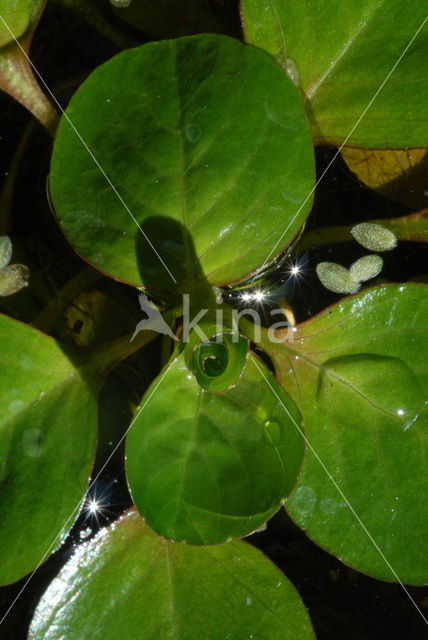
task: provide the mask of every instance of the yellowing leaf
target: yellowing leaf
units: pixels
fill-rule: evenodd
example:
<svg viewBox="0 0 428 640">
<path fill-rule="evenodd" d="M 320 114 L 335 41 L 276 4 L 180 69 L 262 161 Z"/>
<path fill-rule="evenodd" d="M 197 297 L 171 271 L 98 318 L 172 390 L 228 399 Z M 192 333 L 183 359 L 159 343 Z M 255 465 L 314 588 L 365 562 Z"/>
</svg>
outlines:
<svg viewBox="0 0 428 640">
<path fill-rule="evenodd" d="M 350 169 L 362 182 L 382 195 L 397 201 L 411 208 L 417 209 L 426 207 L 428 203 L 428 149 L 364 149 L 348 147 L 344 147 L 341 152 L 343 158 Z"/>
</svg>

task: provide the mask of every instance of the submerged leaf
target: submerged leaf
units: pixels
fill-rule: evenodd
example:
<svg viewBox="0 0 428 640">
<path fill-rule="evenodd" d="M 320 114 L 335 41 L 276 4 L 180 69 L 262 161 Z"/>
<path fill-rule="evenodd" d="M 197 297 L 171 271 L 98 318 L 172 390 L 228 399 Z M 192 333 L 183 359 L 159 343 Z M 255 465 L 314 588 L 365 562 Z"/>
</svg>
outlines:
<svg viewBox="0 0 428 640">
<path fill-rule="evenodd" d="M 360 180 L 380 194 L 401 203 L 413 209 L 422 209 L 428 206 L 428 152 L 427 148 L 411 149 L 363 149 L 344 146 L 341 151 L 342 156 L 348 166 Z"/>
<path fill-rule="evenodd" d="M 12 264 L 0 269 L 0 296 L 8 296 L 16 293 L 28 285 L 28 281 L 30 274 L 28 267 L 20 264 Z"/>
<path fill-rule="evenodd" d="M 397 240 L 395 234 L 391 230 L 384 227 L 379 224 L 373 223 L 361 223 L 354 226 L 351 231 L 352 234 L 359 244 L 360 244 L 365 248 L 372 251 L 386 251 L 394 249 L 397 245 Z"/>
</svg>

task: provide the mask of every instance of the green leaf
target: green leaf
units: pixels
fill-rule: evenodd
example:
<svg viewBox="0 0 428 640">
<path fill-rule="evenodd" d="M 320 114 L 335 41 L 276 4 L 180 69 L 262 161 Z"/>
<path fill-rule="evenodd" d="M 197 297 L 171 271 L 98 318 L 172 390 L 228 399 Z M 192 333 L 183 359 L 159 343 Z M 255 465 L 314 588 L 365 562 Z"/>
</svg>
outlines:
<svg viewBox="0 0 428 640">
<path fill-rule="evenodd" d="M 300 426 L 300 416 L 295 406 L 267 370 L 253 355 L 249 355 L 244 370 L 235 386 L 220 394 L 203 389 L 186 365 L 186 360 L 183 353 L 173 361 L 147 391 L 127 438 L 127 476 L 135 504 L 149 525 L 165 537 L 197 544 L 222 542 L 233 537 L 242 537 L 256 529 L 275 513 L 296 482 L 303 456 L 303 437 L 293 420 Z M 285 415 L 277 397 L 262 376 L 266 375 L 292 416 L 293 421 Z"/>
<path fill-rule="evenodd" d="M 14 37 L 18 39 L 25 33 L 37 18 L 46 0 L 15 0 L 11 2 L 11 0 L 0 0 L 0 14 L 3 20 L 0 20 L 0 48 L 14 41 Z"/>
<path fill-rule="evenodd" d="M 321 143 L 340 144 L 346 141 L 349 146 L 376 147 L 428 147 L 428 85 L 422 79 L 426 61 L 428 29 L 426 23 L 405 53 L 406 48 L 426 18 L 426 8 L 423 2 L 412 3 L 411 8 L 400 0 L 363 0 L 351 3 L 340 0 L 309 0 L 302 4 L 301 0 L 242 0 L 243 23 L 247 42 L 263 48 L 276 58 L 302 91 L 308 116 L 312 125 L 314 138 Z M 394 68 L 403 53 L 403 57 Z"/>
<path fill-rule="evenodd" d="M 221 546 L 197 547 L 169 542 L 157 536 L 145 526 L 136 512 L 130 511 L 87 545 L 81 545 L 45 593 L 36 610 L 29 633 L 29 640 L 52 640 L 62 637 L 72 640 L 107 640 L 144 638 L 187 640 L 201 638 L 205 640 L 259 638 L 274 640 L 311 640 L 315 638 L 307 612 L 295 589 L 280 571 L 256 549 L 244 542 L 233 542 Z"/>
<path fill-rule="evenodd" d="M 0 315 L 0 348 L 2 364 L 0 371 L 0 482 L 1 507 L 0 528 L 0 584 L 14 582 L 36 567 L 48 552 L 59 545 L 74 520 L 73 510 L 79 505 L 85 491 L 95 451 L 96 439 L 96 383 L 87 371 L 88 380 L 73 364 L 53 339 L 13 319 Z"/>
<path fill-rule="evenodd" d="M 307 441 L 304 464 L 295 489 L 286 504 L 287 511 L 315 542 L 358 570 L 378 578 L 420 584 L 428 581 L 428 563 L 425 546 L 428 525 L 426 452 L 428 407 L 427 399 L 428 381 L 428 305 L 427 286 L 419 284 L 379 286 L 344 299 L 298 327 L 293 333 L 294 341 L 285 339 L 279 344 L 274 344 L 264 335 L 263 346 L 273 360 L 280 381 L 302 411 Z M 368 531 L 394 571 L 389 566 L 369 538 Z M 366 530 L 351 511 L 350 504 Z"/>
<path fill-rule="evenodd" d="M 191 291 L 196 278 L 201 278 L 198 260 L 209 283 L 220 284 L 236 280 L 260 266 L 278 242 L 277 252 L 294 238 L 310 208 L 311 200 L 305 201 L 314 184 L 313 152 L 309 129 L 297 91 L 267 54 L 225 36 L 203 35 L 147 44 L 124 52 L 97 68 L 73 96 L 66 114 L 102 168 L 102 172 L 65 117 L 60 124 L 52 158 L 50 188 L 56 212 L 68 239 L 85 259 L 116 278 L 157 290 Z M 158 254 L 149 246 L 148 238 Z"/>
</svg>

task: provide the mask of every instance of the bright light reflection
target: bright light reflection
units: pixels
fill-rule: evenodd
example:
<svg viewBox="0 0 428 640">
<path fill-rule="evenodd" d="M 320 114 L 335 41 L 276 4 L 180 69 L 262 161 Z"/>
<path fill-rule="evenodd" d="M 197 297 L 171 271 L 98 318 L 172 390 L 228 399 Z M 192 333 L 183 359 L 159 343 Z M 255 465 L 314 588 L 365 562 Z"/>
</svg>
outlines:
<svg viewBox="0 0 428 640">
<path fill-rule="evenodd" d="M 254 293 L 253 296 L 254 299 L 259 302 L 263 301 L 265 297 L 265 293 L 259 290 Z"/>
<path fill-rule="evenodd" d="M 300 270 L 298 266 L 296 265 L 294 265 L 291 269 L 291 273 L 292 275 L 296 275 L 298 274 Z"/>
<path fill-rule="evenodd" d="M 88 511 L 92 514 L 96 514 L 99 510 L 100 512 L 100 507 L 98 501 L 94 500 L 90 500 L 88 503 Z"/>
<path fill-rule="evenodd" d="M 402 415 L 404 415 L 404 411 L 401 409 L 400 408 L 397 412 L 397 414 L 401 416 Z"/>
<path fill-rule="evenodd" d="M 250 301 L 252 297 L 251 294 L 247 293 L 245 293 L 241 295 L 241 300 L 243 300 L 245 302 Z"/>
</svg>

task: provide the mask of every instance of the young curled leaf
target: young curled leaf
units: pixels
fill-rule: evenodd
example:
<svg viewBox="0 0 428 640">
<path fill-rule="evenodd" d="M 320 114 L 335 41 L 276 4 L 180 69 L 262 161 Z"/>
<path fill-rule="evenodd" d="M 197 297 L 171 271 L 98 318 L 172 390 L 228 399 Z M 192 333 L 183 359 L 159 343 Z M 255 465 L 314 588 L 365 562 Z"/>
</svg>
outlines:
<svg viewBox="0 0 428 640">
<path fill-rule="evenodd" d="M 201 387 L 208 391 L 215 392 L 220 392 L 228 390 L 236 384 L 244 370 L 249 352 L 249 342 L 247 338 L 237 333 L 230 332 L 213 335 L 206 340 L 200 342 L 195 346 L 191 343 L 185 348 L 185 355 L 188 367 L 195 376 L 197 381 Z"/>
</svg>

